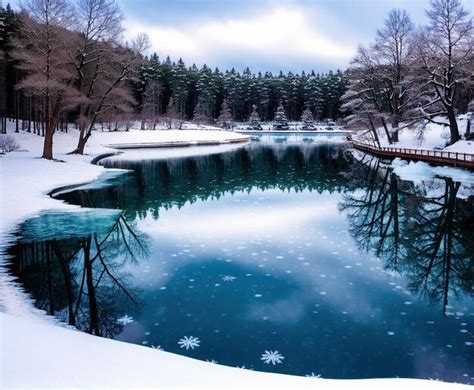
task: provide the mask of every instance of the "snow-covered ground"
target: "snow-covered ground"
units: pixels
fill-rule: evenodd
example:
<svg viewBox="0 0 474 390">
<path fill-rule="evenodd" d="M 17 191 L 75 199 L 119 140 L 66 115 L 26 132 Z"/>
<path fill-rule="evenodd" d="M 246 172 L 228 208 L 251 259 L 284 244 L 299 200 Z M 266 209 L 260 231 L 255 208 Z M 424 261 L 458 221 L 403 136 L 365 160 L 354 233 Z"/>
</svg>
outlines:
<svg viewBox="0 0 474 390">
<path fill-rule="evenodd" d="M 422 130 L 418 127 L 402 129 L 399 133 L 399 142 L 391 144 L 389 144 L 385 133 L 382 127 L 377 128 L 381 146 L 386 147 L 414 149 L 422 149 L 441 150 L 454 152 L 474 154 L 474 141 L 470 141 L 463 139 L 449 146 L 446 146 L 449 140 L 449 127 L 431 123 Z M 421 184 L 432 179 L 434 177 L 451 177 L 453 180 L 462 182 L 461 192 L 460 196 L 465 196 L 472 195 L 472 190 L 474 187 L 474 173 L 466 169 L 462 169 L 444 166 L 432 166 L 425 162 L 421 161 L 408 161 L 397 158 L 392 161 L 391 165 L 396 174 L 405 180 L 412 181 L 416 184 Z M 466 134 L 468 115 L 460 115 L 458 118 L 458 126 L 462 139 Z M 369 142 L 369 133 L 365 132 L 360 138 L 362 141 Z M 355 158 L 362 158 L 363 153 L 354 152 Z"/>
<path fill-rule="evenodd" d="M 151 387 L 168 388 L 172 387 L 229 388 L 317 388 L 331 389 L 343 386 L 358 389 L 398 388 L 402 386 L 412 386 L 420 389 L 454 388 L 460 386 L 441 382 L 397 379 L 385 380 L 339 381 L 261 373 L 216 365 L 145 347 L 96 337 L 69 328 L 36 309 L 26 293 L 19 288 L 5 270 L 5 248 L 12 242 L 15 229 L 19 223 L 43 210 L 52 209 L 74 209 L 75 207 L 51 198 L 46 194 L 56 188 L 91 181 L 106 173 L 104 168 L 89 163 L 95 156 L 112 151 L 106 145 L 122 143 L 145 142 L 190 142 L 214 140 L 225 142 L 242 136 L 230 132 L 206 130 L 198 131 L 132 131 L 122 133 L 94 133 L 87 147 L 85 156 L 67 155 L 75 147 L 77 132 L 55 134 L 55 158 L 61 161 L 48 161 L 40 159 L 43 138 L 24 132 L 17 134 L 8 131 L 21 144 L 21 150 L 0 157 L 0 388 L 28 387 L 33 388 L 96 387 Z M 203 148 L 201 152 L 210 153 L 238 146 L 233 144 Z M 163 149 L 145 152 L 176 156 L 180 153 L 177 149 Z M 199 147 L 182 149 L 184 154 L 199 153 Z"/>
<path fill-rule="evenodd" d="M 386 147 L 420 149 L 442 149 L 447 151 L 463 153 L 474 153 L 474 141 L 467 141 L 463 139 L 450 146 L 446 146 L 450 137 L 449 127 L 432 123 L 428 123 L 425 128 L 419 127 L 403 128 L 399 133 L 399 142 L 389 145 L 386 135 L 382 127 L 378 128 L 378 132 L 380 140 L 381 146 Z M 462 138 L 465 136 L 468 118 L 467 115 L 461 115 L 457 118 L 459 131 Z M 439 118 L 434 118 L 438 120 L 444 120 Z"/>
</svg>

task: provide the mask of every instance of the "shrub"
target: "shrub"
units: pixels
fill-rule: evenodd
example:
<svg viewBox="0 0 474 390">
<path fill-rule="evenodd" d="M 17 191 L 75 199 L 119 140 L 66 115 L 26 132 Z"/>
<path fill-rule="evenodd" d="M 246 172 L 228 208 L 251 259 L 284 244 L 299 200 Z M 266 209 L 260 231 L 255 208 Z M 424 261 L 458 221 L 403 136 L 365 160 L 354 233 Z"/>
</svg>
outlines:
<svg viewBox="0 0 474 390">
<path fill-rule="evenodd" d="M 20 148 L 20 144 L 17 142 L 15 138 L 9 135 L 4 134 L 0 134 L 0 152 L 3 154 L 11 152 Z"/>
</svg>

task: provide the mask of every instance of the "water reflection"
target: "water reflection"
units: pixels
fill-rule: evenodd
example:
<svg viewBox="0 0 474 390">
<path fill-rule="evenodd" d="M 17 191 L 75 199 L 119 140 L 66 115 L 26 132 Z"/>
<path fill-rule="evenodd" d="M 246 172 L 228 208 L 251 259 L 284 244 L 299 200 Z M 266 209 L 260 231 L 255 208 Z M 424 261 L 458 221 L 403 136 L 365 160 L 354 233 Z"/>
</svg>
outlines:
<svg viewBox="0 0 474 390">
<path fill-rule="evenodd" d="M 20 277 L 22 282 L 35 300 L 38 307 L 76 327 L 86 332 L 105 337 L 114 337 L 122 332 L 123 326 L 117 319 L 124 310 L 137 311 L 139 304 L 137 292 L 131 283 L 130 274 L 123 271 L 127 264 L 137 265 L 140 260 L 148 256 L 148 237 L 136 229 L 133 222 L 127 221 L 122 214 L 101 212 L 96 215 L 90 212 L 74 212 L 67 216 L 68 220 L 66 226 L 70 227 L 69 234 L 63 231 L 53 238 L 44 240 L 41 236 L 37 236 L 38 231 L 48 231 L 51 226 L 64 226 L 65 213 L 49 213 L 26 222 L 22 227 L 22 239 L 10 250 L 16 259 L 11 265 L 12 272 Z"/>
<path fill-rule="evenodd" d="M 109 168 L 129 169 L 133 171 L 127 178 L 116 186 L 88 191 L 78 191 L 58 196 L 70 203 L 90 207 L 92 201 L 96 207 L 123 209 L 128 218 L 144 218 L 150 213 L 154 218 L 158 218 L 160 209 L 166 210 L 175 206 L 179 208 L 188 203 L 194 203 L 198 200 L 219 199 L 226 194 L 232 194 L 243 191 L 248 192 L 254 189 L 266 190 L 275 189 L 300 192 L 304 190 L 323 192 L 342 192 L 346 180 L 342 174 L 348 169 L 351 159 L 340 146 L 330 144 L 321 144 L 316 147 L 309 145 L 274 146 L 266 145 L 253 145 L 228 153 L 178 159 L 158 159 L 142 161 L 128 161 L 124 159 L 107 159 L 103 164 Z"/>
<path fill-rule="evenodd" d="M 386 269 L 402 273 L 409 280 L 408 289 L 434 303 L 441 302 L 444 314 L 448 313 L 450 296 L 466 298 L 474 296 L 474 247 L 472 236 L 474 225 L 474 211 L 472 199 L 464 199 L 457 196 L 461 184 L 449 178 L 436 178 L 420 188 L 411 182 L 403 182 L 386 166 L 382 166 L 380 160 L 366 155 L 362 161 L 356 164 L 352 177 L 352 184 L 365 190 L 346 193 L 339 207 L 349 218 L 351 234 L 361 250 L 373 250 L 377 256 L 383 260 Z"/>
<path fill-rule="evenodd" d="M 358 163 L 342 145 L 311 142 L 272 144 L 264 141 L 220 154 L 127 161 L 126 155 L 103 162 L 108 167 L 133 170 L 108 186 L 88 187 L 58 196 L 66 201 L 89 208 L 82 212 L 44 214 L 23 224 L 18 244 L 11 249 L 15 256 L 12 269 L 37 301 L 39 306 L 83 330 L 202 359 L 259 370 L 301 375 L 313 372 L 331 378 L 404 377 L 432 378 L 469 383 L 474 375 L 472 356 L 474 317 L 473 284 L 473 201 L 462 184 L 442 178 L 416 183 L 401 180 L 379 160 L 368 156 Z M 285 358 L 282 364 L 268 365 L 260 358 L 264 352 L 277 350 Z M 199 337 L 200 346 L 193 349 L 182 349 L 178 343 L 184 336 Z"/>
</svg>

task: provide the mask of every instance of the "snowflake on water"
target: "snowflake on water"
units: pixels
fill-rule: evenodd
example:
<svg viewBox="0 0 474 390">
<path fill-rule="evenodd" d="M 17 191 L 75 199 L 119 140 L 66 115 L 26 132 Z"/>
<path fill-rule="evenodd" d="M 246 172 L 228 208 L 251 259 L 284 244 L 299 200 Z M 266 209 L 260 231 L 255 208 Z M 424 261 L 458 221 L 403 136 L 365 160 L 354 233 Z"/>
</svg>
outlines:
<svg viewBox="0 0 474 390">
<path fill-rule="evenodd" d="M 221 279 L 226 282 L 231 282 L 235 280 L 236 278 L 235 276 L 227 275 L 226 275 Z"/>
<path fill-rule="evenodd" d="M 316 374 L 313 372 L 312 372 L 309 374 L 304 375 L 309 378 L 321 378 L 321 375 L 320 374 Z"/>
<path fill-rule="evenodd" d="M 274 365 L 279 364 L 281 364 L 284 357 L 277 351 L 265 351 L 264 355 L 263 353 L 261 359 L 262 360 L 263 360 L 265 364 L 270 364 L 270 363 Z"/>
<path fill-rule="evenodd" d="M 197 348 L 200 346 L 200 342 L 199 338 L 192 336 L 184 336 L 178 343 L 180 346 L 180 348 L 186 348 L 186 350 L 191 349 Z"/>
<path fill-rule="evenodd" d="M 165 350 L 160 346 L 162 345 L 156 345 L 158 346 L 152 345 L 151 344 L 151 348 L 156 350 L 163 351 Z"/>
<path fill-rule="evenodd" d="M 133 317 L 126 315 L 123 316 L 117 319 L 117 322 L 122 325 L 124 326 L 133 322 Z"/>
</svg>

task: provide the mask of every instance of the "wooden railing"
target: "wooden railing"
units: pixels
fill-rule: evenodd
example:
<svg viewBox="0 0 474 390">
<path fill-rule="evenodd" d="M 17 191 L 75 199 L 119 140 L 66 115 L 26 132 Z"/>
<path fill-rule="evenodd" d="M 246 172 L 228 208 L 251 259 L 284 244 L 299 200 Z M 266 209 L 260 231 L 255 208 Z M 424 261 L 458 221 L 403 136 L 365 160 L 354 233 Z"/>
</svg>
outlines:
<svg viewBox="0 0 474 390">
<path fill-rule="evenodd" d="M 399 148 L 393 147 L 379 147 L 353 140 L 352 145 L 357 149 L 369 152 L 377 155 L 389 157 L 396 157 L 429 162 L 434 164 L 447 165 L 474 169 L 474 154 L 436 150 Z"/>
</svg>

